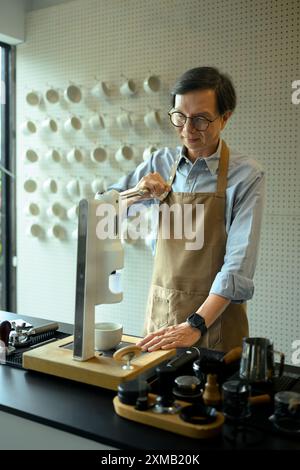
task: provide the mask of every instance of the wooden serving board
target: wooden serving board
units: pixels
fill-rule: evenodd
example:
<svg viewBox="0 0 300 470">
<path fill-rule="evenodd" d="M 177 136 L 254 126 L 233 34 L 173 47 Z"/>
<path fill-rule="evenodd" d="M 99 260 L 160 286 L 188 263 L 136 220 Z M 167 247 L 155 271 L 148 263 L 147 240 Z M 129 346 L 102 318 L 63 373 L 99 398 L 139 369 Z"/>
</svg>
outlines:
<svg viewBox="0 0 300 470">
<path fill-rule="evenodd" d="M 143 353 L 132 360 L 133 370 L 126 370 L 122 369 L 122 363 L 116 361 L 110 356 L 99 355 L 99 352 L 95 351 L 95 356 L 87 361 L 80 362 L 73 359 L 73 350 L 63 347 L 73 342 L 73 336 L 69 336 L 65 338 L 36 348 L 23 354 L 23 366 L 24 368 L 89 384 L 113 390 L 117 390 L 118 385 L 124 381 L 133 379 L 138 375 L 148 369 L 153 367 L 162 362 L 175 355 L 176 349 L 165 351 L 161 350 L 157 351 Z M 139 338 L 123 335 L 122 342 L 135 344 Z"/>
<path fill-rule="evenodd" d="M 178 434 L 193 438 L 202 439 L 212 438 L 216 436 L 221 432 L 224 421 L 224 415 L 217 411 L 217 417 L 215 422 L 208 424 L 193 424 L 185 421 L 180 418 L 179 413 L 173 414 L 162 414 L 154 413 L 151 408 L 146 411 L 142 411 L 136 410 L 134 406 L 127 405 L 122 403 L 117 396 L 113 398 L 113 403 L 115 411 L 121 417 L 168 431 Z M 154 403 L 156 396 L 150 393 L 148 397 L 150 405 Z M 181 406 L 187 406 L 191 404 L 183 401 L 175 401 Z"/>
</svg>

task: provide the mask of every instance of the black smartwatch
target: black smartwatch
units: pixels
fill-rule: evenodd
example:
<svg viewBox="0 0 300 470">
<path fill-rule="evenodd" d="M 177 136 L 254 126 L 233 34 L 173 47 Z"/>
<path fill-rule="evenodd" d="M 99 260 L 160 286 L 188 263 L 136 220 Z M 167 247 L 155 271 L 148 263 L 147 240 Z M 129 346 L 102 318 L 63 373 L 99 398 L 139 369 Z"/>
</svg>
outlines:
<svg viewBox="0 0 300 470">
<path fill-rule="evenodd" d="M 204 318 L 200 315 L 196 313 L 192 313 L 192 314 L 188 316 L 186 321 L 191 327 L 196 328 L 201 332 L 201 336 L 204 336 L 206 333 L 208 329 L 207 329 Z"/>
</svg>

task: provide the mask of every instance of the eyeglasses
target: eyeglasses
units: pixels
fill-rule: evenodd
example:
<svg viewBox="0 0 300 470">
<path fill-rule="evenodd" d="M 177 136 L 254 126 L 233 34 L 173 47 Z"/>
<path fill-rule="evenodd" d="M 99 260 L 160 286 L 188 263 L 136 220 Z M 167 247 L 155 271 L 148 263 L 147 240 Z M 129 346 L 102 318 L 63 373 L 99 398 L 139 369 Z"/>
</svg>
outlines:
<svg viewBox="0 0 300 470">
<path fill-rule="evenodd" d="M 202 131 L 206 131 L 210 123 L 214 122 L 219 116 L 212 120 L 210 120 L 202 116 L 199 116 L 189 117 L 182 113 L 177 111 L 173 111 L 175 112 L 169 112 L 168 114 L 170 118 L 171 123 L 176 127 L 182 127 L 186 124 L 187 120 L 187 119 L 191 119 L 193 127 L 197 130 Z"/>
</svg>

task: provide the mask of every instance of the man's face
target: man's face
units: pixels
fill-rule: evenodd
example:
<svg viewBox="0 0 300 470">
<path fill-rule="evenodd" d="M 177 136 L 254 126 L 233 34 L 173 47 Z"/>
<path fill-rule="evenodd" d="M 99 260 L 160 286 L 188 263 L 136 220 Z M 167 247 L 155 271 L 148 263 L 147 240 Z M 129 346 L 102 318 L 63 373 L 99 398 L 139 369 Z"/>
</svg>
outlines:
<svg viewBox="0 0 300 470">
<path fill-rule="evenodd" d="M 212 154 L 216 149 L 221 131 L 224 127 L 231 113 L 229 112 L 221 117 L 218 112 L 215 91 L 210 89 L 205 90 L 197 90 L 181 95 L 175 95 L 175 105 L 172 111 L 178 111 L 189 117 L 200 116 L 215 122 L 209 123 L 208 128 L 204 131 L 198 131 L 193 125 L 192 120 L 188 118 L 184 126 L 175 128 L 182 143 L 187 149 L 189 157 L 193 160 L 200 156 L 206 157 Z"/>
</svg>

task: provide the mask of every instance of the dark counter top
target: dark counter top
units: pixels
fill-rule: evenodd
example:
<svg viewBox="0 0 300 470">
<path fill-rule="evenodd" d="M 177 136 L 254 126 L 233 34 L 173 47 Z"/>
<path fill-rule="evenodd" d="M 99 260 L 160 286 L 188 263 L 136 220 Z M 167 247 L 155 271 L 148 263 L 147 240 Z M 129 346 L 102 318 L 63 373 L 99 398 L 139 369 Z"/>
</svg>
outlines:
<svg viewBox="0 0 300 470">
<path fill-rule="evenodd" d="M 0 410 L 10 413 L 90 439 L 121 449 L 162 450 L 208 450 L 217 449 L 222 450 L 236 448 L 247 448 L 247 442 L 234 444 L 226 436 L 226 425 L 222 436 L 212 440 L 198 440 L 188 438 L 127 420 L 116 415 L 113 408 L 112 400 L 116 393 L 112 391 L 75 382 L 32 371 L 27 371 L 3 365 L 0 368 Z M 251 448 L 266 449 L 299 449 L 300 441 L 293 437 L 277 435 L 273 433 L 263 433 L 256 443 L 251 442 Z M 50 321 L 0 311 L 0 321 L 22 318 L 37 326 Z M 72 325 L 60 324 L 60 330 L 72 334 L 73 329 Z"/>
</svg>

